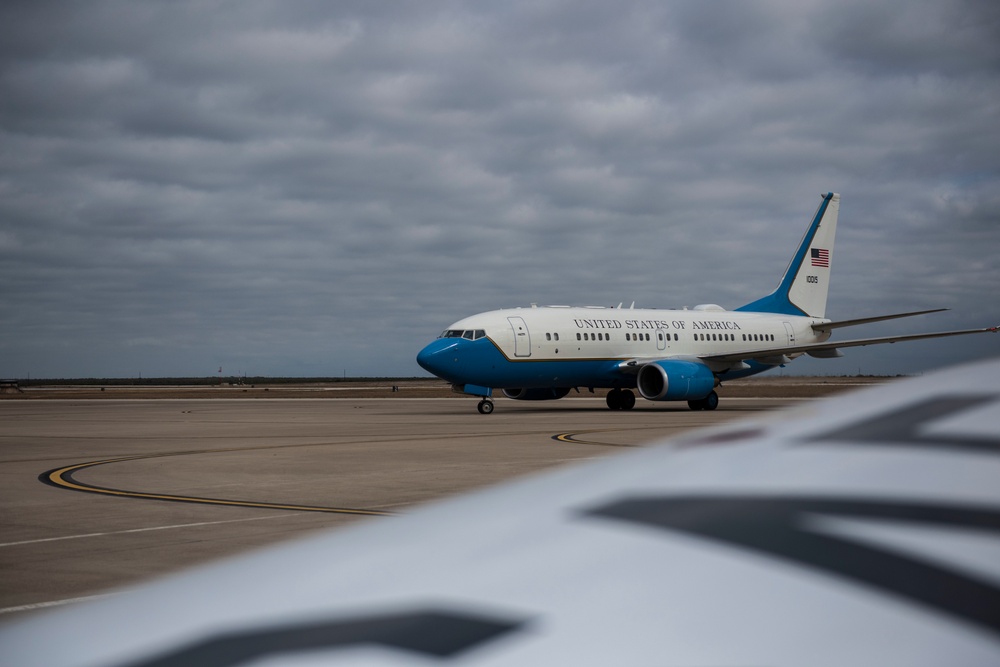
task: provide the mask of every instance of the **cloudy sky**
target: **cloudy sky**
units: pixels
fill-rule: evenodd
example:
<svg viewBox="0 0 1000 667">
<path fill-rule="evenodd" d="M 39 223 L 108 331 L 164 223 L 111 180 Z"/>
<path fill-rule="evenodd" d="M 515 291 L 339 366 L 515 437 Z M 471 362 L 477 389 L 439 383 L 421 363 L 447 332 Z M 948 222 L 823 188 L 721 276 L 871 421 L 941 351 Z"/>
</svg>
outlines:
<svg viewBox="0 0 1000 667">
<path fill-rule="evenodd" d="M 1000 324 L 1000 5 L 992 1 L 568 2 L 118 2 L 4 2 L 0 12 L 0 371 L 3 377 L 127 377 L 232 375 L 423 376 L 414 354 L 451 322 L 476 312 L 541 303 L 675 308 L 710 302 L 732 309 L 772 290 L 819 202 L 820 193 L 843 194 L 828 314 L 836 320 L 943 306 L 950 312 L 836 333 L 841 338 Z M 955 361 L 1000 354 L 1000 336 L 983 336 L 850 350 L 843 360 L 799 360 L 789 372 L 914 374 Z"/>
</svg>

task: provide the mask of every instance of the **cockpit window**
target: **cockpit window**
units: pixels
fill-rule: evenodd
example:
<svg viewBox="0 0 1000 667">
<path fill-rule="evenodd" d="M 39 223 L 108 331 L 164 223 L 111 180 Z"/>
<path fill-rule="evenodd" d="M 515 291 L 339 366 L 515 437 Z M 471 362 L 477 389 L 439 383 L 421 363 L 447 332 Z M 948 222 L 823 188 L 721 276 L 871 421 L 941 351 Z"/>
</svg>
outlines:
<svg viewBox="0 0 1000 667">
<path fill-rule="evenodd" d="M 485 330 L 480 329 L 476 330 L 447 330 L 442 333 L 440 337 L 443 338 L 464 338 L 470 340 L 477 340 L 481 338 L 485 338 L 486 336 Z"/>
</svg>

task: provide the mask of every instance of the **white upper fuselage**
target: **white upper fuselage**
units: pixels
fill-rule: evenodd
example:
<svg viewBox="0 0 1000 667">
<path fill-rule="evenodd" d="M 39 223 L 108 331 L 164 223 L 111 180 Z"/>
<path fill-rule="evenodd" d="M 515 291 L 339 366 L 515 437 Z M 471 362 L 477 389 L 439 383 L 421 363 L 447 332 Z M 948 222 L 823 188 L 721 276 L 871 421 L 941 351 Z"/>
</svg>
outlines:
<svg viewBox="0 0 1000 667">
<path fill-rule="evenodd" d="M 698 357 L 768 349 L 788 345 L 822 342 L 829 338 L 829 333 L 817 334 L 811 327 L 828 319 L 723 310 L 715 306 L 678 310 L 545 306 L 490 311 L 462 319 L 450 326 L 447 331 L 483 330 L 508 359 L 529 358 L 536 360 L 633 359 L 654 359 L 676 357 Z M 515 332 L 518 317 L 526 326 L 522 333 Z"/>
</svg>

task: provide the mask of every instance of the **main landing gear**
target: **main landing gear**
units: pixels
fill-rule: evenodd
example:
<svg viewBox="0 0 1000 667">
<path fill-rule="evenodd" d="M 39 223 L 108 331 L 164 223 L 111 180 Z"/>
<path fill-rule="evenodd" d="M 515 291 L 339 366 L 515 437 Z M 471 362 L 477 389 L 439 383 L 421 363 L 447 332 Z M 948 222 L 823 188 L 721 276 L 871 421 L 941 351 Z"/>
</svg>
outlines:
<svg viewBox="0 0 1000 667">
<path fill-rule="evenodd" d="M 716 392 L 712 391 L 709 395 L 702 399 L 688 401 L 689 408 L 692 410 L 715 410 L 718 406 L 719 402 L 719 398 Z"/>
<path fill-rule="evenodd" d="M 479 402 L 477 407 L 480 414 L 491 414 L 494 410 L 494 405 L 492 401 L 488 399 L 484 399 Z"/>
<path fill-rule="evenodd" d="M 614 410 L 631 410 L 635 405 L 636 400 L 635 395 L 631 390 L 616 389 L 609 391 L 606 398 L 606 402 L 609 409 Z"/>
</svg>

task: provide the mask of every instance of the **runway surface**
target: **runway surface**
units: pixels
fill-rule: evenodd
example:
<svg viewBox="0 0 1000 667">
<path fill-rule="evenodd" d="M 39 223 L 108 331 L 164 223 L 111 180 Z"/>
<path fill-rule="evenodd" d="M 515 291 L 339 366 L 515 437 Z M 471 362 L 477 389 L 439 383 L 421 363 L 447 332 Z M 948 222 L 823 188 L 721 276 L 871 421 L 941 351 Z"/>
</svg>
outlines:
<svg viewBox="0 0 1000 667">
<path fill-rule="evenodd" d="M 689 430 L 789 405 L 790 399 L 727 398 L 715 412 L 692 412 L 684 404 L 640 404 L 630 412 L 609 412 L 602 398 L 578 398 L 533 404 L 500 399 L 492 416 L 477 414 L 474 400 L 436 399 L 399 399 L 0 401 L 0 623 L 37 609 L 91 596 L 201 562 L 257 547 L 315 530 L 380 519 L 379 514 L 400 513 L 418 504 L 558 465 L 611 454 Z"/>
</svg>

